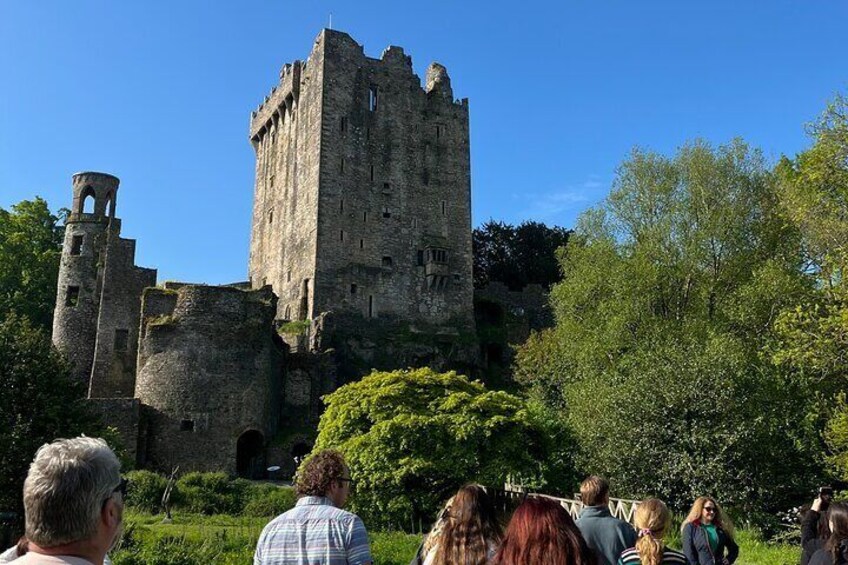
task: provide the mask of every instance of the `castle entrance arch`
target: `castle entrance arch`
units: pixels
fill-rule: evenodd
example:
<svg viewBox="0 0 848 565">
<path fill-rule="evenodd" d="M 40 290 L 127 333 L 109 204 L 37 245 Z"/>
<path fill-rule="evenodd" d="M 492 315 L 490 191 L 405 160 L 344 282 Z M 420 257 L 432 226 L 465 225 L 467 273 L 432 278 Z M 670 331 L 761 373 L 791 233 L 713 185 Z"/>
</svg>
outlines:
<svg viewBox="0 0 848 565">
<path fill-rule="evenodd" d="M 265 477 L 264 437 L 262 433 L 256 430 L 247 430 L 237 439 L 237 459 L 236 464 L 237 476 L 250 479 L 260 479 Z"/>
</svg>

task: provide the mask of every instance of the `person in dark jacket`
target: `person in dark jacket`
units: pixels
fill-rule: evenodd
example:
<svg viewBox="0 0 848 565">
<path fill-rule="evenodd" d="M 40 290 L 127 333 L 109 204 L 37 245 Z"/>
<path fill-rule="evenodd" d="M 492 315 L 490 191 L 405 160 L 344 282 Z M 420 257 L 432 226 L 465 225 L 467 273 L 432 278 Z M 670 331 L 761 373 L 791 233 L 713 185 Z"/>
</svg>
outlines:
<svg viewBox="0 0 848 565">
<path fill-rule="evenodd" d="M 809 562 L 809 565 L 841 565 L 848 564 L 848 503 L 840 502 L 836 502 L 831 504 L 827 514 L 831 534 L 824 547 L 815 552 Z"/>
<path fill-rule="evenodd" d="M 735 562 L 739 553 L 739 548 L 733 537 L 734 533 L 732 524 L 724 515 L 716 501 L 709 497 L 699 497 L 695 502 L 683 524 L 682 531 L 682 539 L 683 551 L 690 565 L 729 565 Z"/>
<path fill-rule="evenodd" d="M 593 475 L 584 480 L 580 487 L 581 499 L 584 505 L 576 524 L 590 549 L 597 554 L 599 565 L 616 565 L 621 554 L 625 549 L 634 547 L 637 537 L 635 529 L 628 523 L 612 516 L 609 507 L 609 484 L 604 478 Z"/>
<path fill-rule="evenodd" d="M 830 502 L 830 497 L 824 497 L 820 495 L 813 502 L 810 508 L 803 515 L 801 525 L 801 543 L 802 551 L 800 565 L 808 565 L 812 556 L 818 550 L 823 548 L 830 535 L 827 512 Z"/>
</svg>

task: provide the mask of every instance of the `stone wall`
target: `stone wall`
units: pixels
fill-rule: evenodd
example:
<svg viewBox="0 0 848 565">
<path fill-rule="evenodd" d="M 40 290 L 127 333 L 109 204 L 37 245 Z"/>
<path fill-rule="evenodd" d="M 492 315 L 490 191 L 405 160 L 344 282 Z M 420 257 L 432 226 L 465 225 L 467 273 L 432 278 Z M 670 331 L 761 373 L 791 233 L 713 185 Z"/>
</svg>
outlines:
<svg viewBox="0 0 848 565">
<path fill-rule="evenodd" d="M 319 34 L 308 60 L 284 66 L 279 84 L 251 117 L 251 140 L 257 153 L 250 272 L 254 289 L 270 283 L 280 298 L 277 316 L 284 319 L 315 318 L 321 311 L 342 311 L 367 319 L 396 319 L 473 327 L 468 101 L 455 102 L 446 70 L 436 63 L 429 67 L 425 90 L 412 70 L 411 60 L 400 47 L 389 47 L 378 60 L 366 57 L 361 46 L 345 33 L 326 29 Z"/>
<path fill-rule="evenodd" d="M 281 398 L 281 381 L 283 346 L 272 325 L 276 309 L 276 298 L 269 288 L 249 292 L 230 287 L 187 285 L 174 290 L 149 288 L 144 292 L 135 396 L 142 401 L 146 424 L 144 449 L 147 466 L 163 470 L 179 464 L 182 471 L 199 470 L 205 471 L 220 470 L 247 476 L 264 469 L 264 450 L 267 440 L 277 431 Z M 251 436 L 258 438 L 259 446 L 239 453 L 238 443 Z"/>
<path fill-rule="evenodd" d="M 94 411 L 99 414 L 101 420 L 105 425 L 115 428 L 118 432 L 127 457 L 137 465 L 141 463 L 139 459 L 138 445 L 141 410 L 141 405 L 138 399 L 130 398 L 95 398 L 87 401 Z"/>
</svg>

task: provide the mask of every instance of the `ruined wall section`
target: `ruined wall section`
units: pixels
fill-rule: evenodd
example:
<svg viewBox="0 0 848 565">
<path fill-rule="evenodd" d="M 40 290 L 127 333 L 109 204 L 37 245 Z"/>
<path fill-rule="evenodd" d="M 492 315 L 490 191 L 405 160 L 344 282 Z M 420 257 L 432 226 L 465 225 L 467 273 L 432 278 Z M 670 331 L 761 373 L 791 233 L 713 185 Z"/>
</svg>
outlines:
<svg viewBox="0 0 848 565">
<path fill-rule="evenodd" d="M 280 74 L 280 83 L 251 116 L 250 137 L 256 153 L 256 173 L 249 266 L 249 277 L 254 289 L 270 284 L 279 298 L 278 317 L 285 319 L 303 319 L 312 317 L 312 291 L 315 269 L 318 194 L 318 172 L 322 115 L 323 53 L 320 42 L 316 43 L 306 62 L 296 61 L 283 67 Z"/>
<path fill-rule="evenodd" d="M 143 403 L 145 445 L 141 446 L 148 466 L 166 470 L 178 463 L 183 471 L 195 470 L 236 472 L 238 439 L 246 432 L 256 430 L 267 441 L 278 428 L 280 399 L 282 346 L 273 329 L 272 323 L 276 310 L 276 299 L 269 286 L 260 290 L 244 291 L 229 287 L 187 285 L 174 290 L 146 289 L 142 303 L 141 327 L 135 395 Z"/>
<path fill-rule="evenodd" d="M 389 47 L 378 60 L 366 57 L 361 46 L 345 33 L 325 29 L 319 38 L 324 47 L 324 98 L 318 233 L 318 263 L 315 293 L 315 313 L 330 310 L 371 318 L 473 327 L 468 101 L 455 102 L 444 66 L 430 65 L 426 91 L 413 71 L 411 58 L 399 47 Z"/>
<path fill-rule="evenodd" d="M 89 390 L 89 398 L 119 398 L 132 397 L 134 393 L 142 292 L 145 288 L 155 286 L 157 273 L 155 269 L 140 268 L 135 265 L 135 240 L 121 238 L 116 234 L 111 234 L 105 251 L 102 289 L 100 301 L 95 352 Z"/>
</svg>

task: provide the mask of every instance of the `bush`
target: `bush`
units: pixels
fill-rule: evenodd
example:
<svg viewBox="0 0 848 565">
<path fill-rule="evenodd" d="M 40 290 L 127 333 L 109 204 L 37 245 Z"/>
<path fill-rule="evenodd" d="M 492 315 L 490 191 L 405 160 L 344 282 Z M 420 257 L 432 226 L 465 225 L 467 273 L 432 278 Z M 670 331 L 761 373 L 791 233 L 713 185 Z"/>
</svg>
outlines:
<svg viewBox="0 0 848 565">
<path fill-rule="evenodd" d="M 210 515 L 215 514 L 237 514 L 241 512 L 248 492 L 252 485 L 249 481 L 242 479 L 232 479 L 224 472 L 206 473 L 192 472 L 186 474 L 177 481 L 174 497 L 175 505 L 190 512 Z"/>
<path fill-rule="evenodd" d="M 128 486 L 126 502 L 127 506 L 132 507 L 140 511 L 149 512 L 154 514 L 160 512 L 162 498 L 167 485 L 167 479 L 159 474 L 150 471 L 142 470 L 125 473 L 128 480 Z"/>
<path fill-rule="evenodd" d="M 296 491 L 289 487 L 279 487 L 269 484 L 261 484 L 251 486 L 249 497 L 241 513 L 243 516 L 258 517 L 272 517 L 283 513 L 294 507 L 297 499 Z"/>
</svg>

